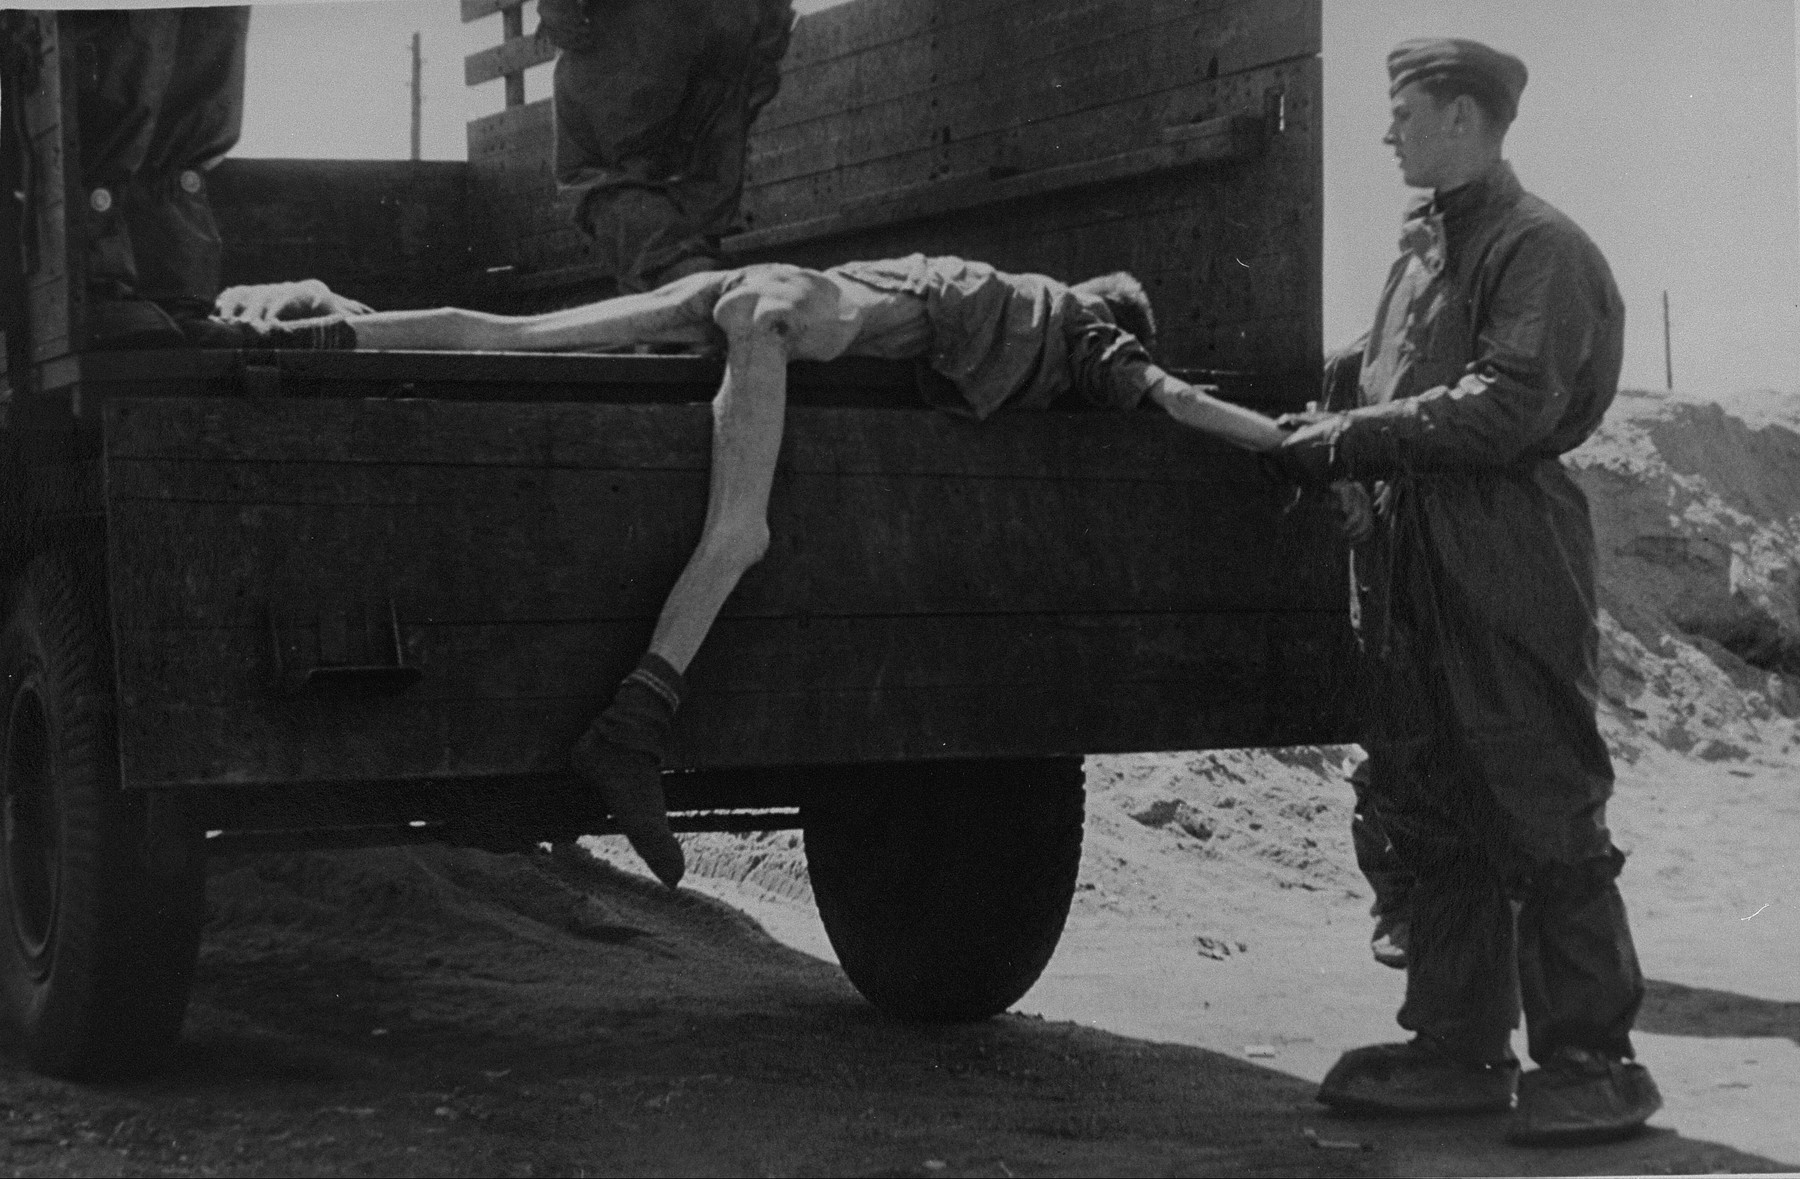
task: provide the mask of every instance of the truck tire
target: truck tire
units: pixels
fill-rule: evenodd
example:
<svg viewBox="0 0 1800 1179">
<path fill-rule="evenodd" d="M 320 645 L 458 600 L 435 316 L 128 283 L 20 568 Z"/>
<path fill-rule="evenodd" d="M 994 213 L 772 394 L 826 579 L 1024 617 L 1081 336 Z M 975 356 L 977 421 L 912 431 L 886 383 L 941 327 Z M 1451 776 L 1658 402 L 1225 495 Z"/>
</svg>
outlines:
<svg viewBox="0 0 1800 1179">
<path fill-rule="evenodd" d="M 165 805 L 121 788 L 117 754 L 113 668 L 101 595 L 99 558 L 53 550 L 34 557 L 12 587 L 0 641 L 0 796 L 4 825 L 0 848 L 0 1033 L 32 1069 L 54 1076 L 95 1081 L 145 1074 L 167 1061 L 180 1035 L 204 918 L 204 852 L 201 834 L 176 821 Z"/>
<path fill-rule="evenodd" d="M 1066 759 L 918 766 L 913 781 L 845 791 L 802 810 L 808 870 L 820 916 L 845 973 L 862 994 L 891 1017 L 935 1022 L 975 1021 L 1004 1012 L 1031 988 L 1050 959 L 1064 925 L 1075 888 L 1083 828 L 1084 797 L 1081 761 Z"/>
</svg>

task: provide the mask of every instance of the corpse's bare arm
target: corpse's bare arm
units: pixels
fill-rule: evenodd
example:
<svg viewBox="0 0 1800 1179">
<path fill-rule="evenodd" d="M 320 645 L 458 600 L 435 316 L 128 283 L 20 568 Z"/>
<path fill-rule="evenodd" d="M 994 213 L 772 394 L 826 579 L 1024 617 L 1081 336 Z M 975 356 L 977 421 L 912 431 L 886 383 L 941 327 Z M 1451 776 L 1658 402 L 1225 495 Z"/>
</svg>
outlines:
<svg viewBox="0 0 1800 1179">
<path fill-rule="evenodd" d="M 1274 421 L 1254 411 L 1229 403 L 1207 392 L 1205 388 L 1184 382 L 1152 364 L 1148 368 L 1150 398 L 1178 422 L 1236 446 L 1258 452 L 1273 450 L 1288 436 Z"/>
<path fill-rule="evenodd" d="M 692 275 L 651 292 L 598 301 L 573 308 L 531 315 L 507 316 L 453 307 L 379 312 L 338 295 L 317 280 L 233 288 L 221 295 L 215 311 L 222 318 L 261 327 L 276 323 L 295 329 L 346 318 L 353 321 L 358 350 L 555 351 L 626 348 L 641 344 L 705 345 L 714 338 L 710 324 L 695 312 L 695 296 L 720 277 L 715 272 Z"/>
</svg>

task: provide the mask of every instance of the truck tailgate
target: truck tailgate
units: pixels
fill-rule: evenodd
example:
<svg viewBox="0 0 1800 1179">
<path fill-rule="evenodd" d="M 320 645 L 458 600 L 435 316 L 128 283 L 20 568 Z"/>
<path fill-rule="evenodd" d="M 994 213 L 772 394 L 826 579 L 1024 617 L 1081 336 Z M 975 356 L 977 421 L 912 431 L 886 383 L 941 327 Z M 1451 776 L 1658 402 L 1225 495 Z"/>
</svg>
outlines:
<svg viewBox="0 0 1800 1179">
<path fill-rule="evenodd" d="M 699 534 L 709 477 L 708 405 L 349 398 L 113 397 L 104 404 L 105 489 L 125 782 L 137 786 L 413 781 L 559 772 L 565 750 L 644 648 L 660 604 Z M 924 409 L 792 406 L 772 508 L 772 551 L 746 578 L 692 668 L 673 760 L 680 766 L 786 765 L 1301 743 L 1342 739 L 1342 592 L 1331 524 L 1266 479 L 1252 458 L 1205 441 L 1157 414 L 1018 413 L 977 425 Z"/>
</svg>

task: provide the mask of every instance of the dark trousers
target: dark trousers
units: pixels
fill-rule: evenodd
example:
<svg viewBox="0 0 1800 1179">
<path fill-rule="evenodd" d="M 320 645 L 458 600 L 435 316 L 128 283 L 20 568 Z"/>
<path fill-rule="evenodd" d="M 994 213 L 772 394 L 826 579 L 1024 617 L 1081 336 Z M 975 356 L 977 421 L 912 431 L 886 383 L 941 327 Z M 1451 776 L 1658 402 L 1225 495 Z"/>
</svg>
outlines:
<svg viewBox="0 0 1800 1179">
<path fill-rule="evenodd" d="M 1372 678 L 1379 691 L 1360 803 L 1386 840 L 1387 854 L 1380 866 L 1402 873 L 1410 929 L 1406 997 L 1397 1019 L 1403 1028 L 1430 1036 L 1461 1056 L 1486 1062 L 1504 1059 L 1522 1007 L 1531 1057 L 1543 1064 L 1562 1046 L 1583 1047 L 1621 1056 L 1633 1055 L 1629 1034 L 1645 990 L 1616 879 L 1624 860 L 1605 826 L 1605 801 L 1591 787 L 1560 789 L 1572 761 L 1593 756 L 1585 738 L 1577 751 L 1563 748 L 1555 731 L 1471 729 L 1454 711 L 1440 661 L 1421 657 L 1428 649 L 1402 626 L 1391 628 Z M 1568 718 L 1574 728 L 1593 727 L 1591 705 L 1585 715 Z"/>
<path fill-rule="evenodd" d="M 555 171 L 559 186 L 579 194 L 575 220 L 591 238 L 591 258 L 616 280 L 621 294 L 653 289 L 682 263 L 718 259 L 721 238 L 733 225 L 742 195 L 749 130 L 760 107 L 773 94 L 790 11 L 767 0 L 618 0 L 593 19 L 604 33 L 560 54 L 554 72 Z"/>
<path fill-rule="evenodd" d="M 88 194 L 89 282 L 100 297 L 140 297 L 203 312 L 218 294 L 222 251 L 219 231 L 207 198 L 206 173 L 235 146 L 241 130 L 249 8 L 197 8 L 74 12 L 63 17 L 80 89 L 79 118 L 84 186 Z"/>
</svg>

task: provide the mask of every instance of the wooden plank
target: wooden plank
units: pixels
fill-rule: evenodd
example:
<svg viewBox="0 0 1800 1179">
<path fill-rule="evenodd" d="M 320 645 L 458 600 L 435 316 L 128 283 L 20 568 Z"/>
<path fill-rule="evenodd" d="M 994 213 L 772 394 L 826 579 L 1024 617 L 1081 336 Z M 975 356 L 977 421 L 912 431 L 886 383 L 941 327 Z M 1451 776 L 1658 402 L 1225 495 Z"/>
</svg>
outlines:
<svg viewBox="0 0 1800 1179">
<path fill-rule="evenodd" d="M 97 411 L 114 398 L 209 398 L 229 397 L 242 393 L 246 360 L 272 373 L 281 397 L 316 399 L 419 399 L 497 402 L 563 402 L 674 405 L 712 401 L 724 370 L 717 356 L 550 353 L 384 352 L 248 352 L 171 350 L 147 352 L 101 352 L 64 360 L 46 370 L 50 387 L 78 386 L 82 407 Z M 789 365 L 788 384 L 792 404 L 918 409 L 917 372 L 911 363 L 847 357 L 827 364 L 800 362 Z"/>
<path fill-rule="evenodd" d="M 548 468 L 570 471 L 706 471 L 710 464 L 710 408 L 704 405 L 578 404 L 484 404 L 423 399 L 340 403 L 310 400 L 249 401 L 211 398 L 122 399 L 107 405 L 105 426 L 108 466 L 131 461 L 221 466 L 275 465 Z M 782 469 L 804 474 L 909 475 L 1197 483 L 1265 483 L 1253 458 L 1182 428 L 1158 412 L 1122 413 L 1017 412 L 979 423 L 931 410 L 807 407 L 790 408 L 781 456 Z M 630 363 L 641 358 L 589 358 Z"/>
<path fill-rule="evenodd" d="M 86 262 L 81 233 L 69 233 L 68 219 L 82 216 L 87 201 L 80 171 L 77 124 L 78 94 L 74 84 L 65 85 L 64 53 L 57 14 L 49 12 L 24 17 L 38 24 L 37 90 L 22 97 L 22 120 L 35 163 L 30 172 L 35 223 L 24 228 L 31 235 L 30 254 L 35 265 L 26 282 L 30 303 L 30 357 L 37 362 L 47 362 L 80 350 L 85 342 Z"/>
<path fill-rule="evenodd" d="M 521 7 L 525 0 L 460 0 L 460 14 L 462 23 L 468 23 L 510 8 L 515 9 Z"/>
<path fill-rule="evenodd" d="M 288 468 L 285 492 L 243 471 L 216 471 L 214 483 L 236 483 L 236 500 L 142 499 L 147 464 L 113 463 L 107 468 L 115 605 L 118 626 L 255 625 L 269 604 L 327 602 L 340 595 L 347 575 L 357 593 L 376 585 L 412 616 L 466 621 L 654 617 L 698 538 L 708 485 L 706 471 L 582 472 L 452 468 Z M 1288 496 L 1275 486 L 1005 478 L 783 474 L 770 507 L 770 555 L 745 578 L 728 609 L 735 616 L 963 613 L 1243 610 L 1314 603 L 1335 592 L 1337 578 L 1315 569 L 1276 572 L 1270 555 L 1331 552 L 1330 535 L 1317 516 L 1284 516 Z M 333 483 L 347 502 L 324 502 Z"/>
<path fill-rule="evenodd" d="M 1053 79 L 1097 104 L 1123 96 L 1135 88 L 1171 84 L 1167 70 L 1198 78 L 1215 78 L 1320 53 L 1319 0 L 1231 0 L 1198 8 L 1189 0 L 1065 0 L 1061 3 L 1020 5 L 984 15 L 956 9 L 965 18 L 945 28 L 937 25 L 915 29 L 909 37 L 822 60 L 808 57 L 807 20 L 800 21 L 785 64 L 783 89 L 764 114 L 760 125 L 769 131 L 823 119 L 836 124 L 846 113 L 896 101 L 920 105 L 929 95 L 934 110 L 950 108 L 949 96 L 972 89 L 988 96 L 1003 123 L 1035 112 L 1010 97 L 1014 88 Z M 1140 65 L 1142 72 L 1095 70 L 1098 61 Z"/>
<path fill-rule="evenodd" d="M 498 152 L 504 153 L 510 145 L 526 143 L 535 148 L 538 144 L 548 145 L 553 134 L 552 100 L 543 99 L 520 107 L 513 107 L 468 121 L 467 135 L 471 162 Z"/>
<path fill-rule="evenodd" d="M 1311 743 L 1349 739 L 1337 704 L 1342 684 L 1298 679 L 1272 660 L 1221 683 L 1218 679 L 1089 685 L 1089 692 L 1073 693 L 1065 683 L 1005 688 L 977 687 L 826 693 L 793 690 L 751 702 L 742 697 L 696 697 L 681 715 L 669 768 L 836 764 L 974 756 L 1009 757 Z M 565 772 L 567 749 L 598 708 L 598 699 L 409 704 L 402 699 L 292 705 L 277 713 L 242 704 L 187 707 L 165 701 L 126 711 L 121 720 L 124 779 L 129 786 L 143 788 L 213 785 L 302 785 L 318 782 L 364 782 L 379 785 L 457 778 Z"/>
<path fill-rule="evenodd" d="M 522 73 L 527 69 L 554 61 L 558 51 L 550 40 L 535 34 L 511 37 L 497 46 L 465 56 L 465 84 L 472 87 L 513 75 Z"/>
<path fill-rule="evenodd" d="M 949 176 L 969 176 L 993 169 L 1025 171 L 1163 145 L 1165 132 L 1201 119 L 1235 115 L 1260 118 L 1272 92 L 1296 87 L 1296 67 L 1281 65 L 1218 81 L 1195 81 L 1154 90 L 1098 108 L 1074 107 L 1055 98 L 1060 91 L 1048 87 L 1039 106 L 1040 115 L 1030 121 L 967 129 L 950 113 L 923 123 L 916 111 L 898 109 L 888 112 L 892 126 L 884 126 L 880 112 L 865 112 L 835 139 L 810 142 L 784 158 L 779 132 L 754 139 L 745 202 L 749 223 L 759 228 L 835 211 L 847 203 Z M 864 115 L 872 121 L 866 133 L 858 129 Z"/>
<path fill-rule="evenodd" d="M 935 38 L 945 43 L 975 39 L 983 26 L 1032 30 L 1041 39 L 1046 26 L 1075 23 L 1089 36 L 1104 36 L 1109 27 L 1142 27 L 1196 12 L 1218 12 L 1244 7 L 1244 0 L 1064 0 L 1050 6 L 1037 0 L 866 0 L 835 6 L 800 17 L 784 64 L 796 72 L 817 68 L 850 57 L 904 54 L 910 41 Z M 1236 32 L 1241 38 L 1258 16 L 1253 8 L 1248 17 L 1235 20 Z M 1296 53 L 1318 53 L 1317 21 L 1310 30 L 1311 48 L 1297 48 Z M 1017 51 L 1020 41 L 1002 46 L 1009 51 Z"/>
<path fill-rule="evenodd" d="M 729 619 L 710 637 L 688 675 L 693 697 L 776 696 L 796 689 L 822 693 L 992 686 L 997 689 L 1034 685 L 1214 681 L 1219 688 L 1264 658 L 1271 628 L 1278 628 L 1295 657 L 1312 664 L 1328 655 L 1326 631 L 1312 632 L 1323 612 L 1260 612 L 1227 614 L 1059 614 L 935 615 Z M 649 637 L 649 620 L 484 624 L 455 624 L 401 619 L 407 665 L 419 669 L 421 679 L 404 693 L 409 703 L 497 700 L 604 700 L 610 688 L 631 670 Z M 282 662 L 277 666 L 269 633 L 264 628 L 131 630 L 122 633 L 120 651 L 121 703 L 127 710 L 176 699 L 188 706 L 226 706 L 264 696 L 275 710 L 294 700 L 276 691 L 282 670 L 319 665 L 320 622 L 281 628 Z M 369 654 L 354 635 L 347 649 L 353 659 L 386 659 L 386 649 Z"/>
<path fill-rule="evenodd" d="M 1262 151 L 1264 124 L 1260 117 L 1225 116 L 1180 132 L 1175 141 L 1111 155 L 1055 165 L 1015 175 L 995 175 L 993 170 L 914 185 L 854 201 L 839 211 L 741 234 L 729 240 L 727 250 L 753 252 L 876 226 L 899 225 L 961 211 L 1204 164 L 1242 163 Z"/>
</svg>

